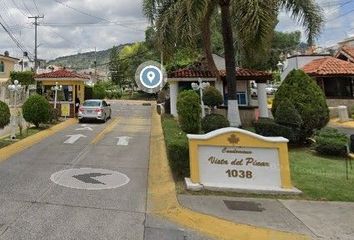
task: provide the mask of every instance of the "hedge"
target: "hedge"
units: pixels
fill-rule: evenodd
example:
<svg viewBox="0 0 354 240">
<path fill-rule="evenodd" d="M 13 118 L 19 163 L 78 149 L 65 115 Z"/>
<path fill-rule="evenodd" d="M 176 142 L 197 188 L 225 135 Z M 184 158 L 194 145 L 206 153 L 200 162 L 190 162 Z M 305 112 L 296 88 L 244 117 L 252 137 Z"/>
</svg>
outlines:
<svg viewBox="0 0 354 240">
<path fill-rule="evenodd" d="M 348 144 L 349 140 L 347 136 L 345 134 L 341 133 L 336 129 L 330 128 L 324 128 L 316 134 L 315 139 L 315 150 L 319 153 L 324 155 L 341 156 L 347 156 L 348 152 Z"/>
<path fill-rule="evenodd" d="M 282 137 L 287 138 L 290 142 L 291 143 L 297 143 L 299 138 L 299 131 L 290 127 L 278 124 L 272 119 L 264 118 L 260 118 L 254 125 L 256 133 L 263 136 L 274 137 Z"/>
<path fill-rule="evenodd" d="M 164 115 L 162 117 L 162 126 L 163 126 L 165 142 L 169 160 L 170 166 L 173 173 L 176 178 L 183 178 L 189 175 L 189 149 L 188 140 L 186 135 L 179 126 L 177 122 L 172 116 Z"/>
<path fill-rule="evenodd" d="M 222 116 L 224 115 L 216 114 L 209 114 L 202 119 L 202 130 L 206 133 L 222 128 L 225 128 L 230 126 L 230 124 L 226 117 Z"/>
</svg>

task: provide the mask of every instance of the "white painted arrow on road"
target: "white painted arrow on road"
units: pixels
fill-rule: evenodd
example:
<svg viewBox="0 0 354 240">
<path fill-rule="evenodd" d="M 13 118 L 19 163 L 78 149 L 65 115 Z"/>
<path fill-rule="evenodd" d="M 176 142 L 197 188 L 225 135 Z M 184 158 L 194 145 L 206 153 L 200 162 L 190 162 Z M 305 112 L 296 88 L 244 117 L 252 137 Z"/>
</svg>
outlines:
<svg viewBox="0 0 354 240">
<path fill-rule="evenodd" d="M 75 135 L 67 135 L 67 137 L 70 137 L 63 143 L 68 144 L 73 144 L 81 138 L 86 138 L 87 136 L 81 134 L 77 134 Z"/>
<path fill-rule="evenodd" d="M 124 136 L 120 136 L 122 137 L 117 137 L 118 140 L 117 145 L 120 146 L 128 146 L 129 142 L 129 141 L 131 138 L 132 137 Z"/>
<path fill-rule="evenodd" d="M 90 127 L 84 126 L 80 128 L 75 129 L 77 130 L 75 131 L 92 131 L 94 130 Z"/>
</svg>

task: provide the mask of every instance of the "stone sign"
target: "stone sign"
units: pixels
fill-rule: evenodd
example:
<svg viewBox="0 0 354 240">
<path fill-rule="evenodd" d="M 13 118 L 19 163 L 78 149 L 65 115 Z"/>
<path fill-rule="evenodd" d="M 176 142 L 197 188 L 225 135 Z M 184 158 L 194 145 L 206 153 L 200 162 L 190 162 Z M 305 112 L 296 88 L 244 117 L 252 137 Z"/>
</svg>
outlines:
<svg viewBox="0 0 354 240">
<path fill-rule="evenodd" d="M 282 192 L 287 193 L 299 193 L 300 191 L 294 188 L 291 183 L 288 155 L 287 139 L 280 137 L 265 137 L 237 128 L 225 128 L 203 135 L 188 135 L 190 151 L 190 160 L 191 178 L 186 180 L 187 188 L 198 190 L 202 188 L 214 190 L 227 190 L 268 193 L 278 193 Z"/>
</svg>

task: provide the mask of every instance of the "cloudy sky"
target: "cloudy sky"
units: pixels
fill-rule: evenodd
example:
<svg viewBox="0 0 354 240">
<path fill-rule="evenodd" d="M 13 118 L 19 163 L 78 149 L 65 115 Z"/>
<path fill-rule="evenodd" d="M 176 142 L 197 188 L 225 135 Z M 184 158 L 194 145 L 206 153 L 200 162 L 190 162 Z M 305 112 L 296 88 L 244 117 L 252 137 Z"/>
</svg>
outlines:
<svg viewBox="0 0 354 240">
<path fill-rule="evenodd" d="M 99 50 L 103 50 L 118 44 L 143 40 L 147 22 L 142 13 L 142 0 L 0 0 L 0 22 L 5 25 L 20 44 L 22 48 L 32 53 L 34 48 L 34 32 L 33 19 L 28 19 L 28 16 L 44 15 L 44 19 L 40 19 L 38 44 L 39 42 L 38 54 L 39 58 L 50 59 L 65 55 L 75 54 L 79 52 L 93 51 L 95 47 Z M 317 0 L 324 9 L 327 20 L 325 28 L 317 43 L 322 46 L 330 46 L 335 44 L 339 41 L 354 34 L 354 0 Z M 0 52 L 7 50 L 14 56 L 21 57 L 21 51 L 11 39 L 7 33 L 0 27 Z M 277 28 L 282 31 L 302 30 L 284 11 L 279 17 L 280 22 Z"/>
</svg>

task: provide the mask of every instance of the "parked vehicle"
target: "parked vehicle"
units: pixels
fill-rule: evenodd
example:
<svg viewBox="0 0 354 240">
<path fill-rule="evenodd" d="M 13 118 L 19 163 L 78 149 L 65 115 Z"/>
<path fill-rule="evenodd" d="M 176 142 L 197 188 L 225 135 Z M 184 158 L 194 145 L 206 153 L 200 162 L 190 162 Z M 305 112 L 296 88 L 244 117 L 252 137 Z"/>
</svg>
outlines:
<svg viewBox="0 0 354 240">
<path fill-rule="evenodd" d="M 107 121 L 107 119 L 111 118 L 111 114 L 112 112 L 110 104 L 103 100 L 86 100 L 80 107 L 78 112 L 78 116 L 79 122 L 83 122 L 82 121 L 91 119 L 98 120 L 105 122 Z"/>
</svg>

